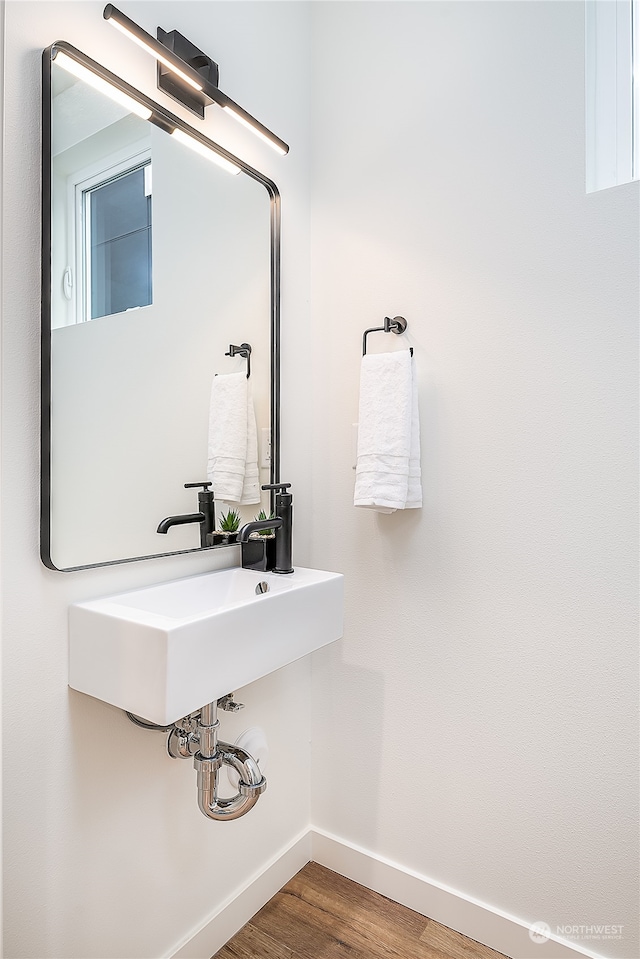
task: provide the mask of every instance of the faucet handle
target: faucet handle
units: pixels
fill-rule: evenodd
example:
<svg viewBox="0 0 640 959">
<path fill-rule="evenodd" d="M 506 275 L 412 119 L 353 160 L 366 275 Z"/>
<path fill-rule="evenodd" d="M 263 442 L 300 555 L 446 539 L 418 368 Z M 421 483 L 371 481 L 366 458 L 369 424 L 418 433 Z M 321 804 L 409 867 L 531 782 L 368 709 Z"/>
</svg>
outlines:
<svg viewBox="0 0 640 959">
<path fill-rule="evenodd" d="M 212 486 L 212 482 L 208 481 L 208 482 L 185 483 L 184 486 L 185 489 L 194 488 L 198 488 L 202 487 L 205 490 Z"/>
<path fill-rule="evenodd" d="M 268 490 L 285 491 L 291 487 L 292 483 L 278 483 L 276 484 L 265 484 L 261 486 L 261 489 L 265 491 Z"/>
</svg>

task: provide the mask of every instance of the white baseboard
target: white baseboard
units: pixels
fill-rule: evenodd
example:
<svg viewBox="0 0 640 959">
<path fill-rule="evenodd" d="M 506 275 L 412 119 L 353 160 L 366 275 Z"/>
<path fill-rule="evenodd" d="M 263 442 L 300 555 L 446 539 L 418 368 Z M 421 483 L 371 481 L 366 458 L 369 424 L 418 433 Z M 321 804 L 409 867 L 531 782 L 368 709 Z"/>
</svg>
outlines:
<svg viewBox="0 0 640 959">
<path fill-rule="evenodd" d="M 208 917 L 199 929 L 192 933 L 180 947 L 170 953 L 170 959 L 209 959 L 244 925 L 310 860 L 312 836 L 308 829 L 300 834 L 257 873 L 238 889 L 212 914 Z"/>
<path fill-rule="evenodd" d="M 601 955 L 553 935 L 545 942 L 540 944 L 533 942 L 529 935 L 530 925 L 487 904 L 474 899 L 322 830 L 314 828 L 312 832 L 311 859 L 342 875 L 456 931 L 513 959 L 575 959 L 586 956 L 592 959 L 602 959 Z"/>
<path fill-rule="evenodd" d="M 301 833 L 256 874 L 238 889 L 178 948 L 170 953 L 169 959 L 209 959 L 247 922 L 309 861 L 314 861 L 344 876 L 513 959 L 604 959 L 601 955 L 551 934 L 547 942 L 537 944 L 529 936 L 529 924 L 504 912 L 318 828 L 312 828 Z"/>
</svg>

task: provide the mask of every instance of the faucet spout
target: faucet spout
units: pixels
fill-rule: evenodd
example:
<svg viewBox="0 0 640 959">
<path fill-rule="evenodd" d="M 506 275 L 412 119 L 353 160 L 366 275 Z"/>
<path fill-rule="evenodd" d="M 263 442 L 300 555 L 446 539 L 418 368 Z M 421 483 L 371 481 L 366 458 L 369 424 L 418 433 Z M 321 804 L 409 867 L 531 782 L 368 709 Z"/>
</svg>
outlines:
<svg viewBox="0 0 640 959">
<path fill-rule="evenodd" d="M 164 534 L 173 526 L 198 523 L 200 527 L 200 547 L 204 548 L 211 545 L 210 536 L 215 527 L 215 513 L 214 492 L 208 488 L 212 485 L 211 481 L 197 483 L 184 483 L 185 489 L 199 488 L 198 499 L 199 511 L 187 514 L 172 515 L 164 518 L 157 527 L 157 533 Z"/>
<path fill-rule="evenodd" d="M 283 526 L 283 522 L 281 518 L 275 517 L 271 519 L 258 521 L 253 521 L 246 524 L 240 529 L 238 536 L 238 542 L 242 544 L 248 542 L 251 533 L 260 531 L 277 529 Z"/>
<path fill-rule="evenodd" d="M 203 523 L 205 520 L 205 515 L 201 512 L 170 516 L 163 519 L 158 525 L 157 532 L 166 534 L 172 526 L 196 523 Z"/>
</svg>

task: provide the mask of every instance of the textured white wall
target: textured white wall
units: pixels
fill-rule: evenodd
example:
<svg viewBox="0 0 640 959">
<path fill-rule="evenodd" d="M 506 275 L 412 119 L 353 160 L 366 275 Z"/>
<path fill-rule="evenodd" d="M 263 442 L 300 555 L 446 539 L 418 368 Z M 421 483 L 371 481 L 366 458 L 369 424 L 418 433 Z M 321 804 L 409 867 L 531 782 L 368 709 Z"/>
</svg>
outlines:
<svg viewBox="0 0 640 959">
<path fill-rule="evenodd" d="M 312 820 L 314 824 L 527 921 L 624 924 L 623 941 L 582 943 L 610 956 L 638 959 L 637 810 L 637 444 L 638 182 L 586 197 L 584 190 L 584 5 L 580 3 L 314 3 L 314 102 L 312 291 L 315 371 L 313 563 L 345 572 L 347 600 L 345 640 L 314 656 L 314 695 Z M 421 512 L 379 516 L 352 508 L 351 425 L 356 419 L 361 331 L 398 312 L 407 318 L 420 378 L 425 504 Z M 399 347 L 397 342 L 378 334 L 377 348 Z"/>
<path fill-rule="evenodd" d="M 135 729 L 123 713 L 67 689 L 67 608 L 70 603 L 210 568 L 216 562 L 237 562 L 236 550 L 221 557 L 183 557 L 73 574 L 50 573 L 38 558 L 39 443 L 40 53 L 52 41 L 65 38 L 155 98 L 155 64 L 102 19 L 103 3 L 9 2 L 7 6 L 4 195 L 5 230 L 3 321 L 3 584 L 5 948 L 6 957 L 129 959 L 165 955 L 309 823 L 309 660 L 301 661 L 239 693 L 247 707 L 242 714 L 222 717 L 222 735 L 232 740 L 247 725 L 264 725 L 270 742 L 269 789 L 250 816 L 233 824 L 209 823 L 197 809 L 195 772 L 190 763 L 168 760 L 162 735 Z M 223 87 L 295 145 L 286 162 L 219 111 L 209 111 L 204 130 L 279 182 L 288 239 L 283 252 L 283 323 L 290 351 L 301 352 L 308 330 L 309 232 L 308 177 L 308 10 L 288 3 L 128 3 L 127 13 L 153 33 L 157 24 L 178 29 L 220 59 Z M 303 510 L 296 532 L 297 562 L 306 560 Z M 287 478 L 300 485 L 305 471 L 293 469 L 291 455 L 283 463 Z M 291 363 L 283 387 L 295 391 L 300 369 Z M 97 505 L 92 521 L 97 531 L 112 520 Z M 293 437 L 285 428 L 284 443 L 293 450 Z"/>
</svg>

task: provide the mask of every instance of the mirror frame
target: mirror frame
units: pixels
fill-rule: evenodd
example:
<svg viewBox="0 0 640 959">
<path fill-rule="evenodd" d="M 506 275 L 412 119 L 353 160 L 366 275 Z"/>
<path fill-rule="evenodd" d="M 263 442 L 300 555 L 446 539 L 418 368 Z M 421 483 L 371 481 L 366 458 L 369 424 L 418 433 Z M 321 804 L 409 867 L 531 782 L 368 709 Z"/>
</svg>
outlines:
<svg viewBox="0 0 640 959">
<path fill-rule="evenodd" d="M 178 128 L 224 158 L 239 166 L 242 172 L 266 187 L 270 202 L 270 418 L 271 442 L 270 484 L 278 483 L 280 478 L 280 299 L 281 277 L 281 199 L 279 190 L 274 182 L 219 145 L 65 41 L 57 41 L 43 51 L 42 64 L 42 231 L 41 312 L 41 491 L 40 514 L 40 554 L 43 565 L 52 570 L 67 572 L 218 549 L 222 546 L 202 547 L 162 552 L 64 568 L 56 567 L 51 558 L 51 327 L 52 167 L 52 101 L 52 63 L 58 51 L 63 52 L 96 75 L 135 99 L 153 112 L 149 121 L 168 133 Z M 271 512 L 274 507 L 274 495 L 271 491 Z"/>
</svg>

